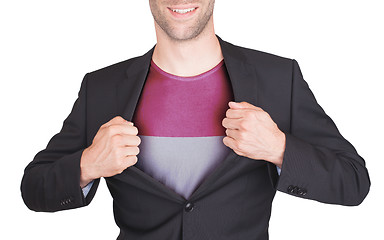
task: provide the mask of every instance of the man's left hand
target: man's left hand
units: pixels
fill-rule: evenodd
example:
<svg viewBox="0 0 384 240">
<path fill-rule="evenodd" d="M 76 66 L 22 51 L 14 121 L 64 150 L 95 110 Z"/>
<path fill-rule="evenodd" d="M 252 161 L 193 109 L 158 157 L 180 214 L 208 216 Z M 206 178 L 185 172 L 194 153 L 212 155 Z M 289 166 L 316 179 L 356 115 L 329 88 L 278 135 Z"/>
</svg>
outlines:
<svg viewBox="0 0 384 240">
<path fill-rule="evenodd" d="M 224 137 L 223 141 L 226 146 L 232 149 L 236 154 L 253 159 L 269 161 L 281 168 L 285 147 L 285 135 L 278 127 L 267 112 L 260 108 L 246 102 L 229 102 L 229 108 L 226 112 L 226 118 L 223 119 L 222 124 L 226 129 L 226 137 Z"/>
</svg>

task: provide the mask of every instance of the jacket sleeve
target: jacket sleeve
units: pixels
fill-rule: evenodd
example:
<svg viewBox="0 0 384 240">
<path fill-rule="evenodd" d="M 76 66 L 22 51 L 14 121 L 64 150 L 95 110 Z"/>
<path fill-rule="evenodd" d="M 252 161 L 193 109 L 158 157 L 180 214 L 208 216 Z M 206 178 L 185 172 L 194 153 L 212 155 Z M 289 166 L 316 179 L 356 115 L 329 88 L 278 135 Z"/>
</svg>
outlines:
<svg viewBox="0 0 384 240">
<path fill-rule="evenodd" d="M 333 121 L 326 114 L 316 101 L 314 96 L 304 80 L 298 64 L 294 59 L 293 61 L 291 103 L 291 114 L 290 131 L 286 133 L 286 146 L 283 163 L 277 186 L 277 190 L 300 197 L 311 199 L 326 203 L 346 205 L 359 205 L 364 199 L 369 192 L 370 182 L 364 159 L 358 155 L 355 149 L 339 132 Z"/>
<path fill-rule="evenodd" d="M 51 138 L 46 148 L 36 154 L 32 162 L 29 163 L 25 169 L 21 184 L 21 191 L 23 200 L 29 209 L 36 211 L 52 212 L 62 210 L 75 208 L 84 206 L 90 203 L 95 193 L 99 180 L 95 181 L 88 195 L 84 198 L 80 184 L 80 161 L 83 151 L 86 147 L 86 124 L 87 74 L 82 81 L 78 97 L 74 104 L 71 113 L 64 121 L 61 131 Z"/>
</svg>

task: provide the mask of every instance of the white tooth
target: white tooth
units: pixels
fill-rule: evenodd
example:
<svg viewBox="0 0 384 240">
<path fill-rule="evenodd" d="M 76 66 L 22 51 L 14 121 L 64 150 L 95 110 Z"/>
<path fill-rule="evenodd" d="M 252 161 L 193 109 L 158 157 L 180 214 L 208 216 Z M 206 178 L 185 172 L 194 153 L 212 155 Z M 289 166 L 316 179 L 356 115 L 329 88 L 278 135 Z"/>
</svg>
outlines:
<svg viewBox="0 0 384 240">
<path fill-rule="evenodd" d="M 172 9 L 173 12 L 182 13 L 180 14 L 185 14 L 185 13 L 193 11 L 195 8 L 190 8 L 188 9 Z"/>
</svg>

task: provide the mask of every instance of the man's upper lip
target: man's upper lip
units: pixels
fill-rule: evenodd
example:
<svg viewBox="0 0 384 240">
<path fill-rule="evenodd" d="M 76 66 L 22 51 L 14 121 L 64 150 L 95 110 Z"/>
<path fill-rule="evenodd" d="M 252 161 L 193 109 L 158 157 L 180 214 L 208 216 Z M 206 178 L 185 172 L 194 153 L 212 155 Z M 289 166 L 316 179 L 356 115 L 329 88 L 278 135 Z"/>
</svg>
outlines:
<svg viewBox="0 0 384 240">
<path fill-rule="evenodd" d="M 198 6 L 189 4 L 185 5 L 181 5 L 169 6 L 168 8 L 172 10 L 173 9 L 187 9 L 194 8 L 198 8 Z"/>
</svg>

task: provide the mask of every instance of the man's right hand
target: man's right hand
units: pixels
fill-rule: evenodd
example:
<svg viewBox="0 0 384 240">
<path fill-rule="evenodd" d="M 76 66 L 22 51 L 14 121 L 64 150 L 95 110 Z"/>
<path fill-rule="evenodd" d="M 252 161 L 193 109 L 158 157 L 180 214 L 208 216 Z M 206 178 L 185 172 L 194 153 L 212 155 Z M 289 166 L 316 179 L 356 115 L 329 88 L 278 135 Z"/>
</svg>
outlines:
<svg viewBox="0 0 384 240">
<path fill-rule="evenodd" d="M 110 177 L 119 174 L 127 168 L 133 165 L 137 162 L 137 154 L 139 154 L 139 150 L 138 146 L 141 141 L 137 135 L 139 130 L 134 126 L 132 122 L 125 120 L 121 117 L 117 116 L 101 126 L 93 140 L 92 144 L 84 150 L 80 162 L 81 173 L 80 180 L 80 186 L 83 188 L 90 182 L 95 179 L 102 177 Z"/>
</svg>

